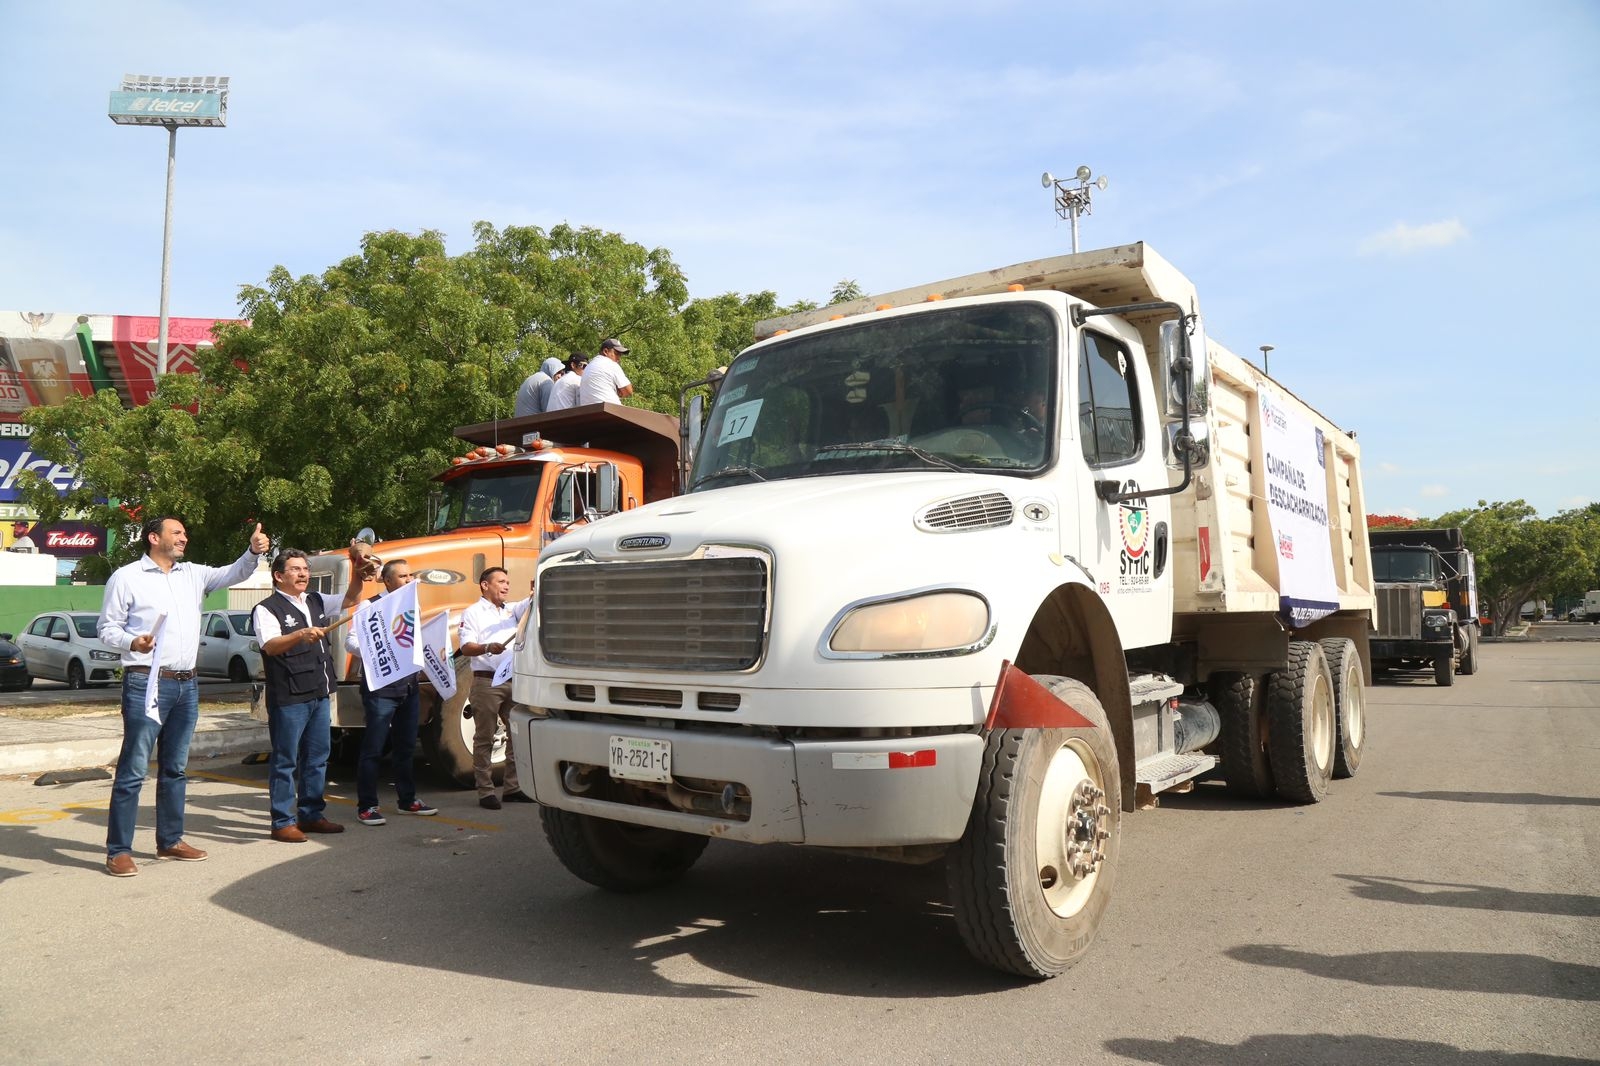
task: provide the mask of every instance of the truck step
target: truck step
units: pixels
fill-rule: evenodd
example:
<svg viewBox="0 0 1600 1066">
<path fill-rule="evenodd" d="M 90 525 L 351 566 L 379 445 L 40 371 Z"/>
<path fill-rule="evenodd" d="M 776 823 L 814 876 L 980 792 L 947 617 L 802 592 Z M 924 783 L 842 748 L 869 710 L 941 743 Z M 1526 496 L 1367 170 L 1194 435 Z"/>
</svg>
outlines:
<svg viewBox="0 0 1600 1066">
<path fill-rule="evenodd" d="M 1146 674 L 1130 677 L 1130 700 L 1132 705 L 1136 707 L 1142 704 L 1159 701 L 1183 694 L 1184 686 L 1169 677 L 1155 674 Z"/>
<path fill-rule="evenodd" d="M 1151 794 L 1160 792 L 1189 780 L 1215 767 L 1218 761 L 1216 757 L 1204 754 L 1158 754 L 1139 761 L 1136 767 L 1136 781 L 1141 786 L 1146 786 Z"/>
</svg>

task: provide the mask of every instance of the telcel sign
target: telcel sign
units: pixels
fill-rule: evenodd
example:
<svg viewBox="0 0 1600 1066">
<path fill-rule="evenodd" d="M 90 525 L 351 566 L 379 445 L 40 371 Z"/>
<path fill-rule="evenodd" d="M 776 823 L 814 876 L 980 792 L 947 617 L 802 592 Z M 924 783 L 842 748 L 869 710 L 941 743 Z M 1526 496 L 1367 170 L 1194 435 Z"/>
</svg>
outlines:
<svg viewBox="0 0 1600 1066">
<path fill-rule="evenodd" d="M 135 125 L 215 127 L 225 126 L 228 83 L 227 76 L 209 76 L 157 78 L 141 75 L 130 75 L 124 78 L 121 89 L 110 94 L 109 116 L 114 123 Z"/>
</svg>

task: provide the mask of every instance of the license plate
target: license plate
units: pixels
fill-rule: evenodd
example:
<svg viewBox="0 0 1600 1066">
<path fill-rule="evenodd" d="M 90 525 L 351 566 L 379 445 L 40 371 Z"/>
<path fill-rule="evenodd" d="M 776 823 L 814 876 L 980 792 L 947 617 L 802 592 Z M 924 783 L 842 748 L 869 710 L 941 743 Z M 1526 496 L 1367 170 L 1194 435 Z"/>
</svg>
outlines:
<svg viewBox="0 0 1600 1066">
<path fill-rule="evenodd" d="M 609 739 L 610 775 L 615 778 L 666 783 L 671 780 L 671 743 L 667 741 L 611 735 Z"/>
</svg>

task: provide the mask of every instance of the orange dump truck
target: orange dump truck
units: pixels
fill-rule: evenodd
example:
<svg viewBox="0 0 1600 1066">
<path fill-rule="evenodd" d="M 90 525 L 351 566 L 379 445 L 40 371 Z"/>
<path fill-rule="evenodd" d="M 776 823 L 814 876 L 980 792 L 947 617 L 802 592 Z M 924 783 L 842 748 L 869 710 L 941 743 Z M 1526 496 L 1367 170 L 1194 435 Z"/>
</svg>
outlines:
<svg viewBox="0 0 1600 1066">
<path fill-rule="evenodd" d="M 373 551 L 384 560 L 405 559 L 419 584 L 419 602 L 424 619 L 445 607 L 451 611 L 452 637 L 461 610 L 480 598 L 478 575 L 490 565 L 507 569 L 515 598 L 531 589 L 540 550 L 548 543 L 569 530 L 675 493 L 679 474 L 679 422 L 670 416 L 611 404 L 594 404 L 553 413 L 460 427 L 455 435 L 475 447 L 434 479 L 438 483 L 424 536 L 376 541 Z M 421 748 L 440 778 L 465 785 L 471 782 L 473 723 L 466 715 L 466 686 L 442 705 L 431 685 L 424 684 Z M 333 635 L 341 680 L 331 711 L 334 730 L 360 730 L 365 722 L 359 688 L 359 658 L 343 654 L 344 626 Z M 312 557 L 313 589 L 342 598 L 352 574 L 346 551 L 334 550 Z M 504 738 L 496 741 L 496 763 L 504 761 Z M 363 595 L 376 595 L 382 585 L 369 581 Z"/>
</svg>

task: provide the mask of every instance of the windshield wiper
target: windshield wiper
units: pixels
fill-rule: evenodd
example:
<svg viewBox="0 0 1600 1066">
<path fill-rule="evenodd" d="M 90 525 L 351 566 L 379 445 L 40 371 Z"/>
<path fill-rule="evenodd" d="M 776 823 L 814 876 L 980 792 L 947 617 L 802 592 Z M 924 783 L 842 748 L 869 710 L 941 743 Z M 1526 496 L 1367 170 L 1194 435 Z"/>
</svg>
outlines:
<svg viewBox="0 0 1600 1066">
<path fill-rule="evenodd" d="M 731 476 L 747 476 L 759 481 L 767 480 L 760 468 L 748 465 L 732 465 L 719 469 L 696 480 L 692 487 L 696 488 L 708 482 Z"/>
<path fill-rule="evenodd" d="M 966 472 L 965 468 L 943 456 L 930 452 L 911 444 L 893 440 L 881 440 L 825 445 L 817 449 L 814 455 L 819 456 L 830 452 L 853 451 L 884 451 L 912 455 L 928 464 L 959 472 Z"/>
</svg>

